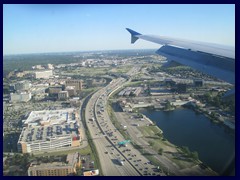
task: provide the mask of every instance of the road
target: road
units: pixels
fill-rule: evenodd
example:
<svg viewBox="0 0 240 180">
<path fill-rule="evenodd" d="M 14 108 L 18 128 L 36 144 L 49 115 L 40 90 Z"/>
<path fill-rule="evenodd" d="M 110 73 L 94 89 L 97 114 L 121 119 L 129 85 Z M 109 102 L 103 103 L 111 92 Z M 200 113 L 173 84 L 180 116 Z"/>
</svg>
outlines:
<svg viewBox="0 0 240 180">
<path fill-rule="evenodd" d="M 123 78 L 119 78 L 114 80 L 107 86 L 103 88 L 94 94 L 89 101 L 86 107 L 86 111 L 85 115 L 86 123 L 95 145 L 98 153 L 102 169 L 104 175 L 125 176 L 135 175 L 133 176 L 142 175 L 163 175 L 158 172 L 157 168 L 153 165 L 136 149 L 130 144 L 127 145 L 127 147 L 120 147 L 117 143 L 125 140 L 119 131 L 115 127 L 112 123 L 107 112 L 107 101 L 111 93 L 123 85 L 127 81 Z M 129 75 L 133 75 L 139 71 L 139 67 L 134 67 L 129 73 Z M 121 165 L 118 160 L 119 159 L 124 162 L 124 165 Z"/>
<path fill-rule="evenodd" d="M 92 137 L 94 143 L 96 147 L 100 161 L 103 173 L 103 175 L 110 176 L 136 176 L 140 175 L 131 165 L 128 161 L 125 161 L 123 167 L 118 161 L 119 157 L 121 160 L 125 159 L 121 156 L 122 155 L 116 151 L 112 143 L 108 140 L 104 134 L 99 128 L 100 128 L 97 122 L 98 117 L 95 111 L 96 109 L 96 102 L 101 94 L 108 86 L 95 93 L 90 99 L 86 107 L 85 118 L 87 122 L 87 126 Z M 96 119 L 90 123 L 90 119 L 92 119 L 92 118 Z"/>
</svg>

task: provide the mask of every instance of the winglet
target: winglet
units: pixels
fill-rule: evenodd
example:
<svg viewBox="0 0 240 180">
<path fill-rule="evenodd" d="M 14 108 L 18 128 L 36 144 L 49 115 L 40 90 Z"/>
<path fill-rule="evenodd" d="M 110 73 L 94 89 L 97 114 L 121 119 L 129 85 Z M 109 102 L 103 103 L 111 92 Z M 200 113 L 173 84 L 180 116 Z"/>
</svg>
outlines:
<svg viewBox="0 0 240 180">
<path fill-rule="evenodd" d="M 141 34 L 128 28 L 125 29 L 131 34 L 131 42 L 132 44 L 136 42 L 139 38 L 135 36 L 140 35 L 141 35 Z"/>
</svg>

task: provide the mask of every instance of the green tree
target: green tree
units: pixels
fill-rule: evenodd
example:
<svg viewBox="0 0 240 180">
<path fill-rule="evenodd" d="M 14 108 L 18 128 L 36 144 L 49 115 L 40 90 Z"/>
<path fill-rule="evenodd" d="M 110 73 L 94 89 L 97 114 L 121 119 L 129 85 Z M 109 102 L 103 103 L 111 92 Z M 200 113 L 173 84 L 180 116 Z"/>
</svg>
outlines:
<svg viewBox="0 0 240 180">
<path fill-rule="evenodd" d="M 195 151 L 191 153 L 191 157 L 195 160 L 198 160 L 199 156 L 198 158 L 198 152 Z"/>
<path fill-rule="evenodd" d="M 182 150 L 184 154 L 185 152 L 188 156 L 190 153 L 190 151 L 188 147 L 184 146 L 182 146 Z"/>
<path fill-rule="evenodd" d="M 161 148 L 158 150 L 158 154 L 161 155 L 163 154 L 163 149 Z"/>
<path fill-rule="evenodd" d="M 150 146 L 154 146 L 155 143 L 152 141 L 150 141 L 149 144 Z"/>
<path fill-rule="evenodd" d="M 162 138 L 162 133 L 158 132 L 156 135 L 160 138 Z"/>
<path fill-rule="evenodd" d="M 209 92 L 208 92 L 204 94 L 204 97 L 207 102 L 210 102 L 212 99 L 211 93 Z"/>
</svg>

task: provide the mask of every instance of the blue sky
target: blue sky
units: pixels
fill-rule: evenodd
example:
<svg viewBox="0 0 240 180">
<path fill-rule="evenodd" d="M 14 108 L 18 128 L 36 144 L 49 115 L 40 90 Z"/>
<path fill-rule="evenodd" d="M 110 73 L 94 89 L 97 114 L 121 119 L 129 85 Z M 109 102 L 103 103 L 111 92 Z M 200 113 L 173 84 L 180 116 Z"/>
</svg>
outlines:
<svg viewBox="0 0 240 180">
<path fill-rule="evenodd" d="M 95 50 L 132 49 L 144 49 L 151 48 L 158 49 L 160 45 L 140 40 L 134 44 L 130 44 L 130 34 L 125 30 L 126 26 L 143 34 L 150 34 L 168 36 L 186 39 L 210 42 L 234 46 L 235 42 L 235 5 L 141 5 L 105 5 L 101 4 L 97 5 L 9 5 L 3 5 L 3 54 L 10 54 L 53 52 L 84 51 Z"/>
</svg>

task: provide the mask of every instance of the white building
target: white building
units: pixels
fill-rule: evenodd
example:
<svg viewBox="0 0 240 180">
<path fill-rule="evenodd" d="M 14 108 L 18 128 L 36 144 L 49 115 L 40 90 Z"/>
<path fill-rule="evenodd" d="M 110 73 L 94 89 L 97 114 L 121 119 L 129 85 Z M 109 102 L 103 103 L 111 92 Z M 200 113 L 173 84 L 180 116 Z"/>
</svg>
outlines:
<svg viewBox="0 0 240 180">
<path fill-rule="evenodd" d="M 23 92 L 19 93 L 11 93 L 10 96 L 10 101 L 13 102 L 28 102 L 31 98 L 31 93 Z"/>
<path fill-rule="evenodd" d="M 80 128 L 77 120 L 79 120 L 79 112 L 72 108 L 68 108 L 70 109 L 56 110 L 32 111 L 29 115 L 29 117 L 25 120 L 24 125 L 25 127 L 23 128 L 18 141 L 18 151 L 24 153 L 33 153 L 41 151 L 42 152 L 54 151 L 58 151 L 59 149 L 63 149 L 75 147 L 79 147 L 81 139 L 80 136 Z"/>
<path fill-rule="evenodd" d="M 35 78 L 38 79 L 42 78 L 45 79 L 49 79 L 51 75 L 52 76 L 53 75 L 53 71 L 51 70 L 46 70 L 44 71 L 36 71 L 34 74 Z"/>
<path fill-rule="evenodd" d="M 54 68 L 52 64 L 48 64 L 47 67 L 49 69 L 53 70 Z"/>
<path fill-rule="evenodd" d="M 41 65 L 36 65 L 35 68 L 38 69 L 43 69 L 45 68 Z"/>
</svg>

